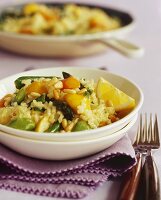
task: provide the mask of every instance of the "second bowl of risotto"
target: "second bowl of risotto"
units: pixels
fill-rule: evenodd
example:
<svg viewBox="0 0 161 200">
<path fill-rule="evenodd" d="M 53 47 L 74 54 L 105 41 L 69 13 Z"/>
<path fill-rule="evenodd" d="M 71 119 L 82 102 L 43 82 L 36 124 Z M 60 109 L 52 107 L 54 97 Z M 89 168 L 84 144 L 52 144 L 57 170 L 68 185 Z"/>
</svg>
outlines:
<svg viewBox="0 0 161 200">
<path fill-rule="evenodd" d="M 66 57 L 83 56 L 101 52 L 106 50 L 109 46 L 121 53 L 129 57 L 139 57 L 143 55 L 143 49 L 126 41 L 120 40 L 123 37 L 133 29 L 134 25 L 134 19 L 130 14 L 121 10 L 114 9 L 104 6 L 98 5 L 94 5 L 90 3 L 77 3 L 61 2 L 57 3 L 51 2 L 42 3 L 38 2 L 37 3 L 19 4 L 15 4 L 0 8 L 0 46 L 5 49 L 18 53 L 35 56 L 60 57 Z"/>
<path fill-rule="evenodd" d="M 118 75 L 96 69 L 73 67 L 60 67 L 58 68 L 51 68 L 34 70 L 14 75 L 0 81 L 0 85 L 2 89 L 0 93 L 0 130 L 23 137 L 42 140 L 53 140 L 57 141 L 64 140 L 78 140 L 101 137 L 115 132 L 121 129 L 125 126 L 135 117 L 143 102 L 143 95 L 139 87 L 130 81 Z"/>
</svg>

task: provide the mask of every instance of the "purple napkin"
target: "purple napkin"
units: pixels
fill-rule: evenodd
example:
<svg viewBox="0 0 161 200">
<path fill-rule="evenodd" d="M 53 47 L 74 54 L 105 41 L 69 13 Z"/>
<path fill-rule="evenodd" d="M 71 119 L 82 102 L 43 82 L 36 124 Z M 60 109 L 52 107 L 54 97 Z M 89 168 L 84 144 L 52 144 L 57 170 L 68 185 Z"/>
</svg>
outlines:
<svg viewBox="0 0 161 200">
<path fill-rule="evenodd" d="M 17 153 L 9 149 L 2 145 L 0 145 L 0 189 L 7 189 L 14 191 L 46 196 L 55 197 L 60 197 L 78 199 L 87 196 L 90 191 L 94 190 L 105 181 L 115 178 L 120 176 L 134 165 L 136 161 L 135 157 L 135 153 L 132 147 L 130 139 L 126 135 L 116 143 L 107 149 L 94 155 L 87 157 L 79 159 L 66 161 L 48 161 L 35 159 L 24 156 Z"/>
</svg>

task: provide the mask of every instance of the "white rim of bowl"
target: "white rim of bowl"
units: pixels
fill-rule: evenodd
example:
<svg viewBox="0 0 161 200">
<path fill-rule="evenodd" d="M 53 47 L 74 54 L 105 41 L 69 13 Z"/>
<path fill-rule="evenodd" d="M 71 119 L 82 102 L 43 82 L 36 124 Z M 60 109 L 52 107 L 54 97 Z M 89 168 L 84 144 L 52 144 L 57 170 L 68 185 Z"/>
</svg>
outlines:
<svg viewBox="0 0 161 200">
<path fill-rule="evenodd" d="M 20 141 L 21 139 L 24 140 L 29 141 L 35 143 L 45 143 L 57 145 L 63 144 L 68 145 L 75 144 L 77 145 L 79 143 L 87 143 L 99 141 L 105 138 L 107 139 L 108 137 L 108 139 L 113 138 L 114 134 L 115 136 L 125 133 L 126 135 L 127 130 L 128 130 L 134 125 L 137 120 L 138 115 L 136 115 L 135 118 L 122 129 L 118 131 L 113 134 L 97 138 L 87 140 L 73 141 L 47 141 L 35 139 L 28 138 L 22 137 L 15 135 L 11 135 L 8 133 L 1 131 L 0 130 L 0 134 L 4 134 L 9 136 L 10 137 L 14 137 L 19 139 Z"/>
</svg>

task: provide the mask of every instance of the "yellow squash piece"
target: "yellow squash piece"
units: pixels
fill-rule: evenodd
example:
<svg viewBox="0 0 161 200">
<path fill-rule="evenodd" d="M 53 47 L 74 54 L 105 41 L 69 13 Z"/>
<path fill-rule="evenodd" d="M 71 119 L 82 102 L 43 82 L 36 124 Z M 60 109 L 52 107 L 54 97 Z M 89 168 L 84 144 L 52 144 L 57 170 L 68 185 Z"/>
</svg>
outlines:
<svg viewBox="0 0 161 200">
<path fill-rule="evenodd" d="M 134 108 L 135 106 L 135 99 L 134 99 L 123 92 L 117 88 L 109 82 L 102 78 L 100 78 L 97 84 L 96 91 L 97 97 L 104 100 L 104 101 L 108 103 L 110 102 L 114 107 L 116 111 L 130 110 Z"/>
<path fill-rule="evenodd" d="M 6 125 L 6 124 L 10 122 L 13 112 L 14 108 L 10 107 L 2 107 L 4 108 L 0 108 L 0 124 Z"/>
<path fill-rule="evenodd" d="M 40 10 L 40 8 L 38 4 L 34 3 L 29 3 L 31 4 L 27 4 L 26 7 L 25 5 L 23 11 L 25 15 L 30 15 Z"/>
<path fill-rule="evenodd" d="M 35 130 L 37 132 L 42 132 L 46 131 L 49 127 L 50 125 L 49 121 L 49 117 L 46 116 L 42 118 L 37 124 Z"/>
<path fill-rule="evenodd" d="M 90 109 L 90 100 L 86 97 L 80 94 L 66 94 L 64 98 L 68 105 L 76 112 L 77 112 L 77 107 L 81 105 L 82 101 L 84 101 L 86 105 L 86 109 Z"/>
</svg>

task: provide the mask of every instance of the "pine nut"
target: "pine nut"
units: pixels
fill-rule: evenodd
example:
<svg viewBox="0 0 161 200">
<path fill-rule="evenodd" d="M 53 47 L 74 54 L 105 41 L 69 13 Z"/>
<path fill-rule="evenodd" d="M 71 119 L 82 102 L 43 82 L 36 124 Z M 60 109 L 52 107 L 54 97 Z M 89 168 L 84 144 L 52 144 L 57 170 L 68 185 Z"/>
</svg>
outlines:
<svg viewBox="0 0 161 200">
<path fill-rule="evenodd" d="M 62 120 L 62 125 L 64 129 L 67 127 L 67 120 L 65 119 Z"/>
<path fill-rule="evenodd" d="M 35 92 L 31 92 L 30 95 L 33 97 L 37 97 L 42 96 L 40 94 Z"/>
<path fill-rule="evenodd" d="M 62 123 L 62 121 L 64 117 L 62 114 L 61 114 L 58 119 L 58 122 L 61 123 Z"/>
<path fill-rule="evenodd" d="M 49 121 L 52 125 L 55 121 L 55 116 L 54 115 L 50 115 L 49 120 Z"/>
<path fill-rule="evenodd" d="M 4 106 L 8 106 L 12 99 L 12 97 L 6 97 L 5 99 Z"/>
<path fill-rule="evenodd" d="M 57 81 L 59 82 L 55 83 L 54 87 L 57 89 L 59 89 L 63 88 L 63 84 L 62 81 Z"/>
<path fill-rule="evenodd" d="M 82 94 L 88 90 L 85 88 L 81 89 L 78 93 L 78 94 Z"/>
<path fill-rule="evenodd" d="M 67 132 L 71 132 L 72 128 L 73 130 L 74 124 L 73 122 L 72 122 L 66 127 L 65 131 Z"/>
<path fill-rule="evenodd" d="M 54 89 L 53 91 L 54 97 L 57 101 L 58 100 L 60 95 L 59 94 L 58 90 Z"/>
<path fill-rule="evenodd" d="M 65 131 L 63 130 L 61 130 L 60 133 L 65 133 Z"/>
<path fill-rule="evenodd" d="M 74 125 L 78 122 L 79 118 L 76 118 L 74 121 Z"/>
<path fill-rule="evenodd" d="M 64 89 L 63 92 L 71 94 L 75 94 L 77 92 L 73 89 Z"/>
<path fill-rule="evenodd" d="M 76 88 L 75 91 L 78 92 L 81 90 L 78 88 Z"/>
</svg>

